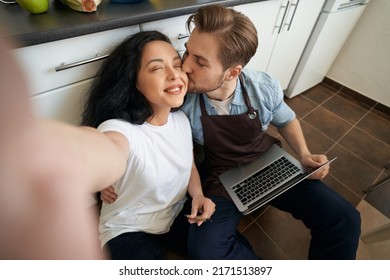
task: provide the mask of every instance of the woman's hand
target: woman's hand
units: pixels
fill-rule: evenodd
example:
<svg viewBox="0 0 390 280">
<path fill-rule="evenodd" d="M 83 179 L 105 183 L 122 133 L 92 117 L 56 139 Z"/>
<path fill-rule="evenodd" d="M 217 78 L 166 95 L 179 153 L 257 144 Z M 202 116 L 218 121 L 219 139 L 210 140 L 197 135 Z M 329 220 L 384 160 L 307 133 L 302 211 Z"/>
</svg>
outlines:
<svg viewBox="0 0 390 280">
<path fill-rule="evenodd" d="M 215 211 L 215 205 L 211 199 L 207 198 L 202 195 L 199 195 L 192 198 L 192 205 L 191 214 L 187 216 L 189 223 L 193 224 L 195 223 L 199 226 L 203 223 L 209 221 L 211 221 L 211 218 Z"/>
</svg>

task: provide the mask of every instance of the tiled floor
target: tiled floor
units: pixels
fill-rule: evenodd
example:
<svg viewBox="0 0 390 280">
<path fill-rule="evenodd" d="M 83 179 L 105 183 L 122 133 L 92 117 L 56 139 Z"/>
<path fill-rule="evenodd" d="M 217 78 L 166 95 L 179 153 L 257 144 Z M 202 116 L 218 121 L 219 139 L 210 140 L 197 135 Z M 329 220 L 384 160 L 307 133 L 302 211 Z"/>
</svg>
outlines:
<svg viewBox="0 0 390 280">
<path fill-rule="evenodd" d="M 352 203 L 361 213 L 363 234 L 377 226 L 390 222 L 390 181 L 366 195 L 364 190 L 369 186 L 389 175 L 390 171 L 384 167 L 390 160 L 390 118 L 389 109 L 374 102 L 361 103 L 359 99 L 351 98 L 351 91 L 328 81 L 315 87 L 300 95 L 286 101 L 295 111 L 301 122 L 311 152 L 328 154 L 328 157 L 337 156 L 338 158 L 332 165 L 330 174 L 326 177 L 325 182 Z M 260 209 L 244 218 L 240 225 L 240 230 L 250 241 L 258 255 L 265 259 L 307 259 L 308 246 L 310 238 L 310 233 L 301 222 L 293 219 L 290 215 L 268 206 Z M 360 243 L 357 259 L 390 259 L 390 241 L 384 241 L 371 244 Z M 275 135 L 277 131 L 271 128 L 270 133 Z"/>
</svg>

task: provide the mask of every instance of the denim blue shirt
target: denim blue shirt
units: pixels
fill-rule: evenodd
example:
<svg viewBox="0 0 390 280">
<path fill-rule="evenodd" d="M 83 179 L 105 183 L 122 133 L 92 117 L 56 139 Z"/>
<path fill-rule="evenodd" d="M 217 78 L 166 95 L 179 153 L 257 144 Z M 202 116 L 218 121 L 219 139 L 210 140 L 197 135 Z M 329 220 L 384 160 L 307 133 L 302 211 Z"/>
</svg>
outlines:
<svg viewBox="0 0 390 280">
<path fill-rule="evenodd" d="M 253 108 L 259 111 L 259 117 L 262 124 L 262 130 L 265 131 L 270 123 L 279 128 L 286 125 L 295 118 L 295 113 L 283 100 L 284 94 L 278 81 L 266 73 L 247 69 L 243 69 L 242 74 L 246 90 L 250 99 L 251 104 Z M 200 118 L 201 114 L 199 99 L 201 95 L 205 96 L 205 103 L 206 109 L 209 115 L 216 115 L 218 114 L 210 102 L 206 94 L 194 94 L 189 93 L 186 97 L 185 102 L 181 108 L 189 118 L 192 130 L 193 140 L 197 143 L 203 145 L 203 132 Z M 242 86 L 239 78 L 235 90 L 233 99 L 230 105 L 230 115 L 238 115 L 248 112 L 248 108 L 245 103 L 243 95 Z"/>
</svg>

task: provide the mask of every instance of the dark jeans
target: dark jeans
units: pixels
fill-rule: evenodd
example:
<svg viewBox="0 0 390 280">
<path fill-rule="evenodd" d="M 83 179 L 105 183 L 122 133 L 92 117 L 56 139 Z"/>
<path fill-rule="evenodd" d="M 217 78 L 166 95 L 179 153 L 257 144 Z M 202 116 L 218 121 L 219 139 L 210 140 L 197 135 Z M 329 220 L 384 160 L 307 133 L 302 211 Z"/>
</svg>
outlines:
<svg viewBox="0 0 390 280">
<path fill-rule="evenodd" d="M 351 204 L 330 188 L 320 181 L 314 180 L 305 180 L 299 184 L 270 202 L 271 205 L 283 211 L 291 213 L 293 217 L 302 221 L 311 231 L 312 238 L 308 255 L 308 259 L 355 259 L 360 233 L 360 214 Z M 237 235 L 236 229 L 242 215 L 237 209 L 232 202 L 222 197 L 213 197 L 212 199 L 216 205 L 216 210 L 210 223 L 206 223 L 200 227 L 190 226 L 188 248 L 190 258 L 197 259 L 254 259 L 258 258 L 242 238 Z"/>
<path fill-rule="evenodd" d="M 242 216 L 232 201 L 225 198 L 217 196 L 212 196 L 211 198 L 216 205 L 216 211 L 212 217 L 212 222 L 206 222 L 199 227 L 195 225 L 191 225 L 189 231 L 188 245 L 189 257 L 192 259 L 214 259 L 218 260 L 227 259 L 236 259 L 240 260 L 247 259 L 260 259 L 252 249 L 248 242 L 244 237 L 237 233 L 237 226 Z"/>
<path fill-rule="evenodd" d="M 187 220 L 184 216 L 184 214 L 190 214 L 190 209 L 191 199 L 188 199 L 183 209 L 176 219 L 169 232 L 168 233 L 159 235 L 142 232 L 132 232 L 124 233 L 114 238 L 107 242 L 106 247 L 111 255 L 111 259 L 118 260 L 160 260 L 164 259 L 164 250 L 169 249 L 181 255 L 187 255 L 187 249 L 186 249 L 189 224 Z"/>
</svg>

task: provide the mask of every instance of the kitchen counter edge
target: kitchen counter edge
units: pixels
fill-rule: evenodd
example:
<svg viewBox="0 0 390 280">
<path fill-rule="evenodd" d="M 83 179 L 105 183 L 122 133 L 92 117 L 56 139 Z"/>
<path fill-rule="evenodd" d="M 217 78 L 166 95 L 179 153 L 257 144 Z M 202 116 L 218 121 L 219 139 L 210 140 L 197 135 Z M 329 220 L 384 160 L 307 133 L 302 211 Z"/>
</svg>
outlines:
<svg viewBox="0 0 390 280">
<path fill-rule="evenodd" d="M 129 9 L 129 6 L 122 6 L 124 9 L 124 15 L 118 15 L 114 10 L 120 6 L 111 6 L 119 4 L 114 4 L 107 1 L 98 6 L 98 16 L 94 17 L 92 14 L 82 13 L 69 9 L 59 9 L 51 6 L 49 10 L 46 14 L 36 15 L 30 15 L 15 4 L 13 5 L 3 5 L 0 9 L 0 14 L 1 18 L 6 18 L 6 22 L 10 27 L 8 32 L 13 40 L 17 42 L 18 47 L 25 47 L 95 33 L 123 27 L 130 26 L 152 21 L 165 19 L 193 13 L 200 7 L 216 3 L 229 7 L 239 5 L 271 0 L 240 0 L 206 1 L 175 0 L 169 0 L 166 6 L 157 7 L 148 2 L 142 5 L 141 3 L 133 5 L 134 11 Z M 70 16 L 72 21 L 67 21 L 57 24 L 53 28 L 48 20 L 47 27 L 44 20 L 51 19 L 59 16 Z M 32 21 L 40 23 L 36 29 L 31 23 Z M 127 8 L 130 12 L 125 16 Z M 52 5 L 58 4 L 53 0 Z M 42 18 L 42 23 L 38 21 Z"/>
</svg>

